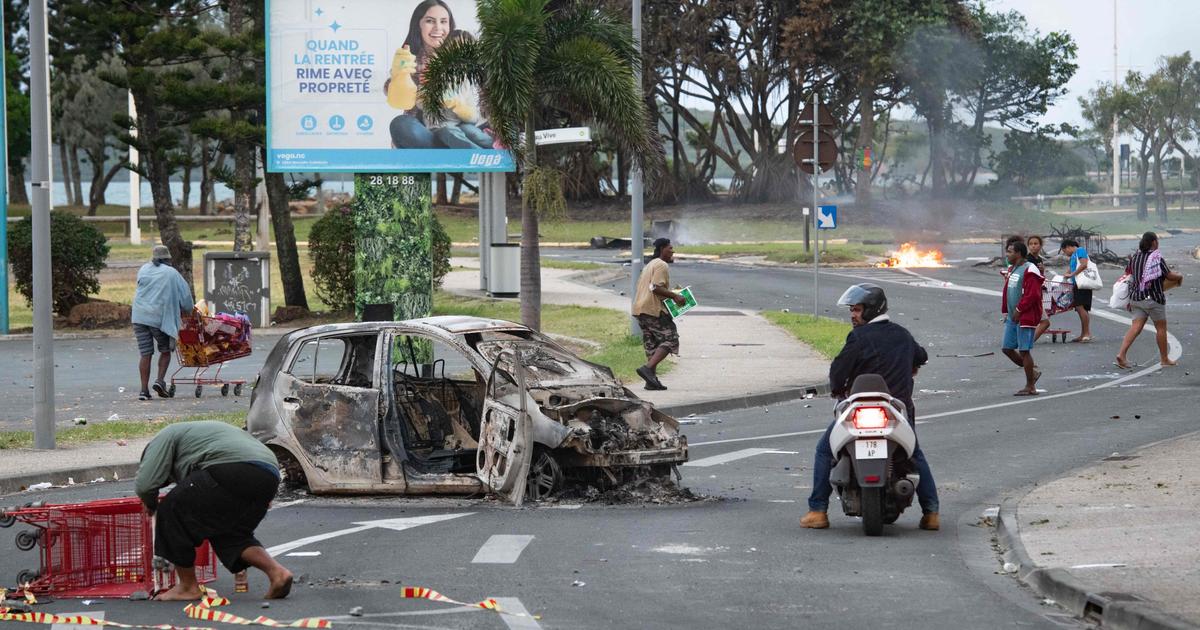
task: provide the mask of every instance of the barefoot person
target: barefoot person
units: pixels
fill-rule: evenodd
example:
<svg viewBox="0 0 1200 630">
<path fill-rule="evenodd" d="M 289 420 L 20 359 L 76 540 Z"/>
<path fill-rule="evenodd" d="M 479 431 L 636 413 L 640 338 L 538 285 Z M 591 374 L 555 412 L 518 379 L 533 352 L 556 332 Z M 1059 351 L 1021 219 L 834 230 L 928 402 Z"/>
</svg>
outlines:
<svg viewBox="0 0 1200 630">
<path fill-rule="evenodd" d="M 1043 281 L 1041 273 L 1036 266 L 1026 260 L 1027 246 L 1019 241 L 1008 244 L 1005 255 L 1012 268 L 1006 276 L 1002 300 L 1002 312 L 1005 316 L 1005 327 L 1002 352 L 1014 363 L 1024 369 L 1027 384 L 1014 395 L 1020 396 L 1037 395 L 1036 383 L 1042 374 L 1035 366 L 1031 353 L 1036 328 L 1041 320 L 1041 293 Z"/>
<path fill-rule="evenodd" d="M 177 585 L 155 597 L 160 600 L 198 600 L 202 595 L 194 569 L 195 549 L 207 539 L 222 564 L 234 575 L 252 565 L 267 574 L 270 584 L 265 597 L 269 599 L 285 598 L 291 590 L 293 574 L 271 557 L 254 535 L 254 531 L 266 514 L 280 482 L 278 461 L 270 449 L 241 429 L 219 421 L 192 421 L 170 425 L 155 436 L 143 452 L 134 488 L 149 514 L 155 517 L 155 554 L 175 565 L 178 577 Z M 159 490 L 172 483 L 177 485 L 159 502 Z"/>
<path fill-rule="evenodd" d="M 1177 283 L 1182 282 L 1182 276 L 1177 272 L 1170 270 L 1160 254 L 1157 235 L 1153 232 L 1145 232 L 1139 243 L 1139 250 L 1132 256 L 1126 271 L 1130 276 L 1130 300 L 1129 309 L 1133 314 L 1133 320 L 1124 338 L 1116 359 L 1116 366 L 1127 370 L 1133 366 L 1128 363 L 1127 354 L 1132 344 L 1140 334 L 1148 320 L 1152 320 L 1156 330 L 1156 340 L 1163 366 L 1177 365 L 1168 357 L 1167 327 L 1164 280 L 1170 280 Z"/>
<path fill-rule="evenodd" d="M 1069 264 L 1069 273 L 1064 276 L 1070 281 L 1074 287 L 1072 292 L 1074 308 L 1080 318 L 1081 330 L 1079 336 L 1070 341 L 1074 343 L 1088 343 L 1092 341 L 1090 329 L 1090 311 L 1092 306 L 1093 294 L 1092 290 L 1078 288 L 1077 276 L 1089 267 L 1090 262 L 1086 248 L 1080 246 L 1077 240 L 1070 238 L 1066 238 L 1061 241 L 1060 249 L 1062 253 L 1070 257 Z"/>
<path fill-rule="evenodd" d="M 687 304 L 685 298 L 669 289 L 670 283 L 667 264 L 674 262 L 674 251 L 670 239 L 660 238 L 654 241 L 654 256 L 641 272 L 631 314 L 637 318 L 642 333 L 644 350 L 647 358 L 647 363 L 635 371 L 645 382 L 645 389 L 653 391 L 667 389 L 658 378 L 656 372 L 657 365 L 671 353 L 679 355 L 679 338 L 676 326 L 663 301 L 668 299 L 673 300 L 679 305 Z"/>
</svg>

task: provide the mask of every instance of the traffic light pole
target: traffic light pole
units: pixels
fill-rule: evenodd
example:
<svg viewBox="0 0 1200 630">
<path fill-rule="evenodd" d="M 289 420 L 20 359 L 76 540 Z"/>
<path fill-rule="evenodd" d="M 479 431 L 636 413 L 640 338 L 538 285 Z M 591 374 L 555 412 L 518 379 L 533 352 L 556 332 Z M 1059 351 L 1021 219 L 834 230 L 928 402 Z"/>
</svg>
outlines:
<svg viewBox="0 0 1200 630">
<path fill-rule="evenodd" d="M 813 194 L 813 199 L 811 217 L 814 229 L 819 229 L 818 218 L 819 214 L 818 203 L 818 186 L 820 169 L 819 156 L 820 135 L 819 122 L 819 108 L 817 92 L 814 88 L 812 100 L 813 148 L 813 160 L 812 164 L 813 178 L 812 182 Z M 819 296 L 819 260 L 820 256 L 819 237 L 819 231 L 814 234 L 813 253 L 813 284 L 814 288 L 813 307 L 813 314 L 815 318 L 818 314 Z"/>
</svg>

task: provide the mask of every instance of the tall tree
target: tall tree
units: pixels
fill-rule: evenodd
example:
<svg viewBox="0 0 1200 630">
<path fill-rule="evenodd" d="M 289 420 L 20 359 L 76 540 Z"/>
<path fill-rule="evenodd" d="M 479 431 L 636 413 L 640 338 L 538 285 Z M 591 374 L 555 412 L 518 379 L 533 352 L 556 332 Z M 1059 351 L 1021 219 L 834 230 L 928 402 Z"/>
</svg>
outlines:
<svg viewBox="0 0 1200 630">
<path fill-rule="evenodd" d="M 479 41 L 457 41 L 443 45 L 425 69 L 421 94 L 423 112 L 440 113 L 442 96 L 466 80 L 480 86 L 495 127 L 506 146 L 517 148 L 522 164 L 521 314 L 524 324 L 540 330 L 541 297 L 538 212 L 552 211 L 563 203 L 560 177 L 555 171 L 539 166 L 533 135 L 545 106 L 559 102 L 568 103 L 574 111 L 587 112 L 594 124 L 609 131 L 630 153 L 638 158 L 652 180 L 662 169 L 661 147 L 652 140 L 649 115 L 633 75 L 634 65 L 640 63 L 628 23 L 604 10 L 579 2 L 560 2 L 551 10 L 549 0 L 481 0 L 477 8 L 481 27 Z"/>
</svg>

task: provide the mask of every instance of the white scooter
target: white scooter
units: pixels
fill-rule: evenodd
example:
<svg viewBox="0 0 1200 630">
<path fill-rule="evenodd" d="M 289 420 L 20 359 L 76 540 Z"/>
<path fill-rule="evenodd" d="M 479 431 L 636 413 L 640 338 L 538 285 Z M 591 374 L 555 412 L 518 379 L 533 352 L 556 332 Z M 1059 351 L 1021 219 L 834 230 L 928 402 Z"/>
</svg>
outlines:
<svg viewBox="0 0 1200 630">
<path fill-rule="evenodd" d="M 864 374 L 855 379 L 849 396 L 836 405 L 837 420 L 830 434 L 830 446 L 836 462 L 831 474 L 831 482 L 837 491 L 846 516 L 862 516 L 864 533 L 868 536 L 880 536 L 884 524 L 892 524 L 912 502 L 919 479 L 910 460 L 918 442 L 915 433 L 905 415 L 905 403 L 891 396 L 883 378 L 875 374 Z"/>
</svg>

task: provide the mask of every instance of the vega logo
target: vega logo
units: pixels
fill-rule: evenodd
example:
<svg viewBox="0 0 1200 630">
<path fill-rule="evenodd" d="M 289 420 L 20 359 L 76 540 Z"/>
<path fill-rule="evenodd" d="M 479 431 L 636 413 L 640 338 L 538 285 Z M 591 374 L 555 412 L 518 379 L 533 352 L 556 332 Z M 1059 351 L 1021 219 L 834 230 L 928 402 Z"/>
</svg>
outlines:
<svg viewBox="0 0 1200 630">
<path fill-rule="evenodd" d="M 470 160 L 470 165 L 475 166 L 495 166 L 500 164 L 502 157 L 500 154 L 494 154 L 472 153 Z"/>
</svg>

